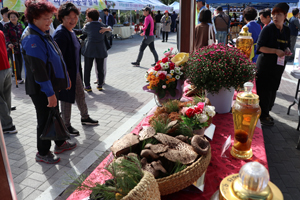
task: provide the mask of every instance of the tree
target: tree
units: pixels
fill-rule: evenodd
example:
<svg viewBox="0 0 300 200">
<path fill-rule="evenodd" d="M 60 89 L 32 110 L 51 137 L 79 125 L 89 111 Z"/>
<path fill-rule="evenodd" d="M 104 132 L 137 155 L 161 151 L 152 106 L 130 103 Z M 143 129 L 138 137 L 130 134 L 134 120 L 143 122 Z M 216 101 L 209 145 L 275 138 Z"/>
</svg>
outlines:
<svg viewBox="0 0 300 200">
<path fill-rule="evenodd" d="M 176 1 L 179 2 L 179 0 L 159 0 L 166 5 L 169 5 Z"/>
</svg>

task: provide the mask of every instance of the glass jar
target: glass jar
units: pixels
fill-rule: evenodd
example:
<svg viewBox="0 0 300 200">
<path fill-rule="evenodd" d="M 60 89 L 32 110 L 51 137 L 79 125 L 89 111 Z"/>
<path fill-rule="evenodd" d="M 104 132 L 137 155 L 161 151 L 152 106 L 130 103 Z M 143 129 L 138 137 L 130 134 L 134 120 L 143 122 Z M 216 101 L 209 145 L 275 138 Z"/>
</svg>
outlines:
<svg viewBox="0 0 300 200">
<path fill-rule="evenodd" d="M 243 29 L 244 30 L 239 33 L 239 36 L 236 41 L 236 48 L 240 49 L 249 59 L 251 54 L 253 44 L 252 33 L 248 32 L 248 27 L 244 27 Z"/>
<path fill-rule="evenodd" d="M 258 95 L 252 93 L 253 83 L 247 81 L 244 85 L 244 92 L 238 94 L 235 102 L 232 108 L 233 117 L 234 125 L 234 144 L 231 150 L 231 156 L 241 159 L 250 159 L 253 155 L 251 147 L 253 135 L 256 125 L 261 113 L 261 109 L 259 105 L 259 99 Z"/>
</svg>

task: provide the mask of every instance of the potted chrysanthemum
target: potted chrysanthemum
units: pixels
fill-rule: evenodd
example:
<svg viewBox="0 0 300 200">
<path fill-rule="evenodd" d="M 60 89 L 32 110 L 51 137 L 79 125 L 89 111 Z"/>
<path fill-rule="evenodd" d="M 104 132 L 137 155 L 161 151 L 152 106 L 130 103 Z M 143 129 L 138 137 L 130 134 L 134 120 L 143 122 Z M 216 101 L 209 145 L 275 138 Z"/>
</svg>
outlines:
<svg viewBox="0 0 300 200">
<path fill-rule="evenodd" d="M 226 113 L 230 111 L 232 101 L 234 92 L 235 89 L 242 88 L 244 83 L 254 79 L 256 70 L 255 66 L 241 51 L 234 47 L 224 46 L 221 44 L 217 45 L 213 44 L 214 45 L 207 46 L 191 53 L 188 61 L 184 64 L 185 76 L 191 83 L 199 89 L 206 90 L 208 94 L 207 96 L 215 107 L 218 113 Z M 217 95 L 225 95 L 229 101 L 226 101 L 226 97 L 221 97 Z"/>
</svg>

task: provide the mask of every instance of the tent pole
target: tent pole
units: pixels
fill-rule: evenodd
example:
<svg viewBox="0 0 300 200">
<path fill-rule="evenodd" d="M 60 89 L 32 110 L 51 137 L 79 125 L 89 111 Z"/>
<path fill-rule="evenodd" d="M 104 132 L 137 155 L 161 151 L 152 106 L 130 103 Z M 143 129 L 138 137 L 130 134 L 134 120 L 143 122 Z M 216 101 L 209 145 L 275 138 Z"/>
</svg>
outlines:
<svg viewBox="0 0 300 200">
<path fill-rule="evenodd" d="M 118 10 L 118 22 L 120 25 L 120 10 Z"/>
</svg>

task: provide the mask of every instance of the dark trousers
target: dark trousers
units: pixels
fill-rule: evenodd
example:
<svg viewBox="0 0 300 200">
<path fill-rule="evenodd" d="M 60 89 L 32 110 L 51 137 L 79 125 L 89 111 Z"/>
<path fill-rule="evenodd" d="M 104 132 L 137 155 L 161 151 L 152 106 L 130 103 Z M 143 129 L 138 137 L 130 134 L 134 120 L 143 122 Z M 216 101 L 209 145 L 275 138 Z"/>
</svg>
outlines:
<svg viewBox="0 0 300 200">
<path fill-rule="evenodd" d="M 23 62 L 22 55 L 20 54 L 14 54 L 15 58 L 16 69 L 17 79 L 18 80 L 22 80 L 21 74 L 22 70 Z M 9 53 L 9 57 L 11 60 L 12 71 L 14 74 L 14 70 L 13 59 L 12 52 Z"/>
<path fill-rule="evenodd" d="M 171 31 L 174 32 L 175 32 L 175 30 L 177 26 L 175 25 L 177 25 L 176 22 L 177 21 L 172 21 L 171 27 Z M 177 31 L 177 30 L 176 29 L 176 31 Z"/>
<path fill-rule="evenodd" d="M 137 60 L 138 63 L 140 63 L 142 59 L 143 55 L 143 53 L 146 47 L 149 46 L 150 50 L 152 53 L 155 59 L 155 62 L 158 62 L 158 55 L 155 49 L 154 42 L 154 36 L 147 36 L 147 39 L 144 39 L 141 44 L 140 46 L 139 53 Z"/>
<path fill-rule="evenodd" d="M 109 38 L 110 40 L 110 44 L 112 47 L 113 36 L 112 34 Z"/>
<path fill-rule="evenodd" d="M 256 81 L 257 93 L 258 96 L 259 94 L 259 104 L 261 108 L 261 118 L 265 118 L 269 116 L 269 111 L 271 111 L 273 106 L 274 106 L 275 101 L 276 97 L 277 90 L 271 89 L 272 88 L 267 88 L 266 89 L 265 84 L 261 83 L 258 81 Z"/>
<path fill-rule="evenodd" d="M 104 81 L 104 58 L 94 58 L 84 57 L 85 64 L 84 73 L 84 79 L 85 87 L 91 86 L 90 85 L 90 81 L 91 71 L 93 64 L 94 59 L 96 59 L 97 68 L 98 72 L 98 85 L 101 86 L 103 85 Z"/>
<path fill-rule="evenodd" d="M 167 42 L 168 38 L 168 32 L 164 32 L 163 30 L 162 34 L 163 32 L 163 40 L 165 40 L 165 37 Z"/>
<path fill-rule="evenodd" d="M 38 151 L 41 156 L 45 156 L 49 152 L 51 145 L 51 140 L 41 140 L 40 137 L 42 134 L 47 122 L 48 117 L 50 112 L 50 108 L 48 106 L 47 108 L 48 102 L 47 96 L 43 93 L 39 93 L 41 94 L 30 95 L 31 98 L 36 110 L 37 124 L 37 147 Z M 55 141 L 55 143 L 57 146 L 61 146 L 65 141 Z M 58 105 L 57 108 L 58 110 Z"/>
</svg>

